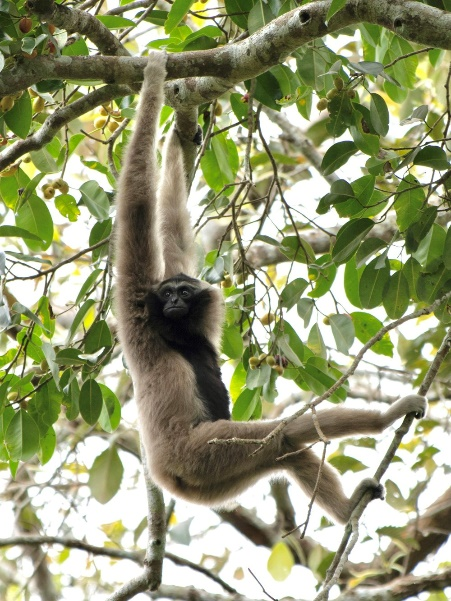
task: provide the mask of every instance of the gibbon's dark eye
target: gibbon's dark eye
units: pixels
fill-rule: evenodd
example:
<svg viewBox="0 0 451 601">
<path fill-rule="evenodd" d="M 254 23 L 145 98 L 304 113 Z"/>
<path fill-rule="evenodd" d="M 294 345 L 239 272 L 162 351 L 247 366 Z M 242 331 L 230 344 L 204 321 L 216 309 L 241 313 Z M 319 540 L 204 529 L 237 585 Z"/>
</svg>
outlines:
<svg viewBox="0 0 451 601">
<path fill-rule="evenodd" d="M 180 296 L 184 298 L 188 298 L 190 295 L 190 293 L 188 289 L 184 288 L 180 290 Z"/>
<path fill-rule="evenodd" d="M 165 298 L 169 298 L 171 295 L 171 291 L 168 289 L 164 291 L 163 295 Z"/>
</svg>

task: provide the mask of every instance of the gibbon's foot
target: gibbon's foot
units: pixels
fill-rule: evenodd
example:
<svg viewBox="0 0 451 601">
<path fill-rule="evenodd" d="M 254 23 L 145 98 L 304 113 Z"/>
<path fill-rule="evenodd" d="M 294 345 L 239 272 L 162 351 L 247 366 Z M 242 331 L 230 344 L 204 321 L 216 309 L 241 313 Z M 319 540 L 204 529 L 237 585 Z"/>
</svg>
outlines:
<svg viewBox="0 0 451 601">
<path fill-rule="evenodd" d="M 202 144 L 203 136 L 202 128 L 198 125 L 197 131 L 192 141 L 197 145 L 199 146 Z"/>
<path fill-rule="evenodd" d="M 351 498 L 351 504 L 350 502 L 351 509 L 350 514 L 353 511 L 363 496 L 367 492 L 371 492 L 371 500 L 379 499 L 383 500 L 385 491 L 383 485 L 378 482 L 373 478 L 367 478 L 362 480 L 355 490 Z"/>
<path fill-rule="evenodd" d="M 146 66 L 144 70 L 144 78 L 152 82 L 154 79 L 157 86 L 158 82 L 165 79 L 167 72 L 166 67 L 168 56 L 166 52 L 160 51 L 150 51 L 148 57 L 148 61 Z"/>
</svg>

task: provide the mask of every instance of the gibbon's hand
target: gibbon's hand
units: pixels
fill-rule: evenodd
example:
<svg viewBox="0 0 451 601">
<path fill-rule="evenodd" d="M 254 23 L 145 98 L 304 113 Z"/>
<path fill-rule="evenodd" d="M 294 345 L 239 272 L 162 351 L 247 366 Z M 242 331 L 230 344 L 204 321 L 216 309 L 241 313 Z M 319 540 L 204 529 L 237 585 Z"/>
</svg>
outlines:
<svg viewBox="0 0 451 601">
<path fill-rule="evenodd" d="M 159 85 L 160 81 L 165 79 L 167 74 L 166 65 L 167 65 L 168 55 L 165 51 L 150 51 L 149 53 L 147 65 L 144 69 L 144 80 L 155 85 Z"/>
</svg>

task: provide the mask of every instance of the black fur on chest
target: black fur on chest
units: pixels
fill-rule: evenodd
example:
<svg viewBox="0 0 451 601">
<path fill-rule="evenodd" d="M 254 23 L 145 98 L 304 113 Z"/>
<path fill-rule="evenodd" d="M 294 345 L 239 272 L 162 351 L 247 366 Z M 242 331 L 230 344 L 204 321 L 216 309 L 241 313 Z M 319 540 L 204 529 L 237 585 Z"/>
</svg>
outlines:
<svg viewBox="0 0 451 601">
<path fill-rule="evenodd" d="M 189 362 L 194 372 L 196 380 L 197 391 L 205 407 L 208 417 L 207 421 L 215 421 L 221 419 L 230 420 L 229 396 L 221 376 L 221 371 L 218 365 L 217 355 L 213 347 L 208 340 L 199 336 L 192 336 L 186 344 L 181 344 L 172 340 L 166 341 L 169 347 L 179 353 L 185 360 Z"/>
</svg>

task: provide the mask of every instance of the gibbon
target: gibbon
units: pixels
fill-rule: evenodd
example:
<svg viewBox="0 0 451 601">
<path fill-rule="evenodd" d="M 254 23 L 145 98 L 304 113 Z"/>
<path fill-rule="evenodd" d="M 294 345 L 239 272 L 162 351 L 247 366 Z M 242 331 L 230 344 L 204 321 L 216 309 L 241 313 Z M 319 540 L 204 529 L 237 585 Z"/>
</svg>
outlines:
<svg viewBox="0 0 451 601">
<path fill-rule="evenodd" d="M 314 490 L 321 462 L 314 452 L 305 446 L 318 440 L 318 434 L 310 414 L 305 414 L 289 424 L 257 454 L 251 457 L 252 445 L 223 444 L 207 444 L 213 439 L 251 438 L 262 439 L 278 425 L 279 421 L 231 422 L 228 393 L 222 381 L 218 358 L 224 307 L 221 290 L 195 278 L 194 242 L 186 203 L 187 191 L 179 133 L 173 128 L 164 147 L 160 184 L 155 149 L 159 114 L 163 101 L 163 88 L 166 72 L 166 54 L 152 51 L 144 72 L 144 81 L 133 134 L 125 154 L 118 188 L 116 236 L 116 297 L 119 333 L 126 361 L 133 380 L 141 435 L 151 475 L 157 483 L 178 497 L 197 503 L 218 506 L 235 497 L 264 476 L 282 472 L 291 476 L 309 496 Z M 396 420 L 411 412 L 423 417 L 427 405 L 425 397 L 410 395 L 397 401 L 384 413 L 340 407 L 319 411 L 317 417 L 322 431 L 328 439 L 381 432 Z M 316 500 L 336 521 L 345 522 L 365 491 L 372 490 L 374 498 L 383 496 L 383 488 L 373 479 L 365 479 L 349 498 L 344 494 L 338 473 L 328 464 L 322 467 Z M 304 452 L 277 459 L 301 448 Z"/>
</svg>

